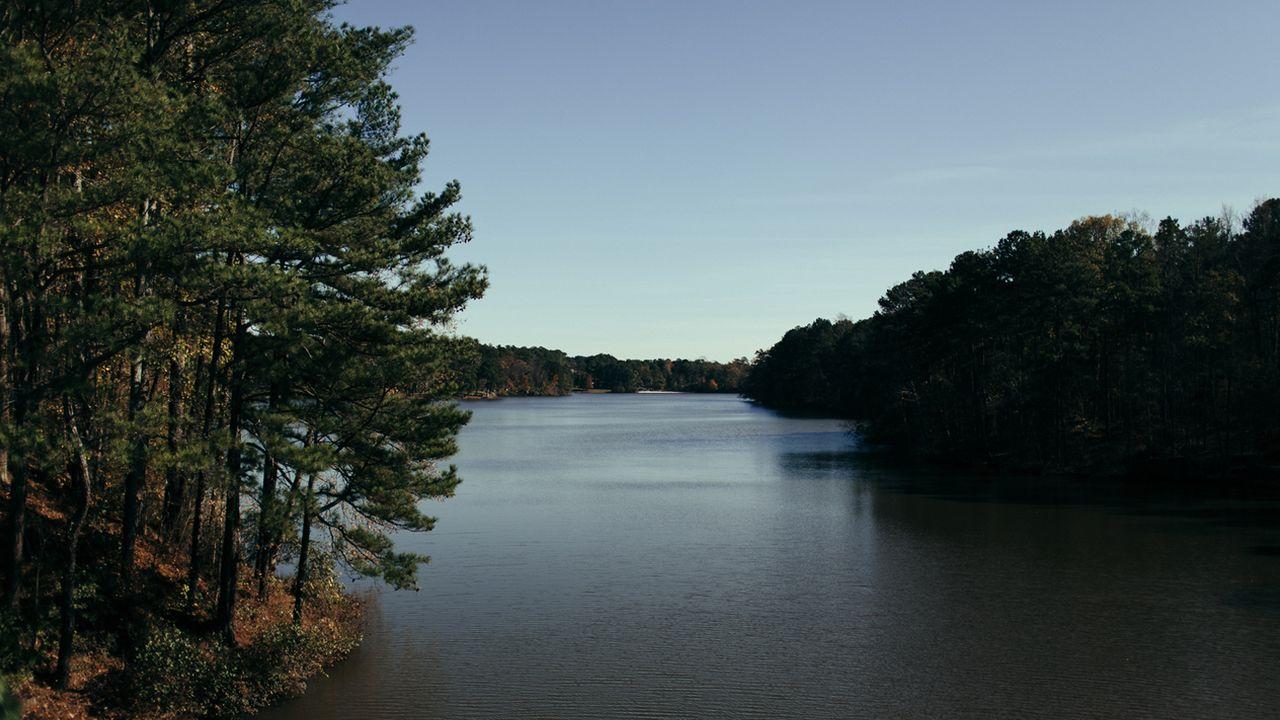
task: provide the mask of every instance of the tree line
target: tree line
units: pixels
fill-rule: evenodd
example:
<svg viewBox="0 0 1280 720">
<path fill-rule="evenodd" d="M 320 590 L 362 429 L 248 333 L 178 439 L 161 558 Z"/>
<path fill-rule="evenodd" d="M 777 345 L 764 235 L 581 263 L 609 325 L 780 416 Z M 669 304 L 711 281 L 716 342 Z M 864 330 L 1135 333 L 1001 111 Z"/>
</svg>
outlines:
<svg viewBox="0 0 1280 720">
<path fill-rule="evenodd" d="M 432 528 L 418 500 L 451 495 L 459 479 L 446 459 L 467 416 L 450 401 L 459 391 L 447 321 L 487 286 L 482 268 L 451 264 L 444 252 L 471 237 L 470 220 L 452 209 L 461 194 L 456 182 L 428 194 L 417 190 L 429 145 L 425 136 L 402 134 L 397 97 L 386 82 L 389 65 L 412 39 L 409 29 L 358 28 L 332 23 L 327 0 L 201 0 L 189 2 L 9 2 L 0 11 L 0 360 L 0 484 L 4 489 L 0 560 L 4 673 L 21 663 L 50 670 L 55 683 L 66 685 L 74 652 L 86 633 L 130 667 L 153 625 L 172 622 L 236 643 L 238 598 L 268 593 L 284 560 L 297 568 L 291 583 L 294 624 L 302 622 L 309 573 L 321 554 L 399 587 L 412 585 L 421 556 L 395 551 L 389 532 Z"/>
<path fill-rule="evenodd" d="M 455 369 L 466 394 L 505 396 L 561 396 L 576 391 L 634 392 L 641 390 L 692 392 L 737 392 L 750 366 L 745 358 L 723 363 L 705 360 L 672 359 L 622 360 L 611 355 L 569 356 L 562 351 L 536 347 L 495 346 L 468 340 L 462 342 L 455 360 Z"/>
<path fill-rule="evenodd" d="M 1185 225 L 1169 217 L 1153 227 L 1115 216 L 1086 217 L 1055 233 L 1013 231 L 989 249 L 959 254 L 945 271 L 919 272 L 886 292 L 873 316 L 859 321 L 821 319 L 790 331 L 770 349 L 759 352 L 742 388 L 745 395 L 769 407 L 857 418 L 870 440 L 915 452 L 1003 466 L 1055 471 L 1156 472 L 1271 466 L 1280 446 L 1280 246 L 1280 199 L 1259 203 L 1242 221 L 1210 217 Z"/>
</svg>

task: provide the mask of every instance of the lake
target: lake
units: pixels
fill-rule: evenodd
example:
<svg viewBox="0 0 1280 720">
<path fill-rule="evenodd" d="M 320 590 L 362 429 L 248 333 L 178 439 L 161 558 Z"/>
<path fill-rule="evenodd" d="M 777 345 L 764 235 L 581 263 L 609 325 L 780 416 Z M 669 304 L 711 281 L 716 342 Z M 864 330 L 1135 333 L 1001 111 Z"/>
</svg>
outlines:
<svg viewBox="0 0 1280 720">
<path fill-rule="evenodd" d="M 1181 490 L 1121 492 L 1107 485 L 1039 479 L 997 479 L 891 464 L 865 451 L 839 421 L 783 417 L 727 395 L 576 395 L 463 403 L 475 415 L 461 435 L 457 464 L 464 480 L 455 499 L 430 505 L 439 522 L 433 533 L 400 537 L 400 547 L 430 554 L 419 592 L 376 592 L 364 645 L 302 697 L 263 715 L 272 720 L 340 718 L 1008 718 L 1051 717 L 1276 718 L 1280 710 L 1280 503 Z"/>
</svg>

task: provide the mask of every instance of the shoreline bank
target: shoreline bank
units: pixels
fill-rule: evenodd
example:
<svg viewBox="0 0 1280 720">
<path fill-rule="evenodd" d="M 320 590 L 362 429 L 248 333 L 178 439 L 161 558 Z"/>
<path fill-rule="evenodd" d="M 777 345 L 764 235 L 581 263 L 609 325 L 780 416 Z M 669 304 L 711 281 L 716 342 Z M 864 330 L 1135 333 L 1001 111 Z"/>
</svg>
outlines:
<svg viewBox="0 0 1280 720">
<path fill-rule="evenodd" d="M 269 582 L 267 595 L 260 599 L 247 584 L 243 587 L 244 599 L 237 613 L 239 624 L 234 647 L 226 644 L 203 623 L 170 616 L 156 623 L 139 649 L 132 679 L 126 675 L 123 661 L 102 638 L 91 638 L 73 655 L 70 686 L 65 690 L 54 687 L 43 672 L 29 673 L 12 684 L 24 719 L 113 720 L 177 720 L 181 718 L 246 718 L 305 692 L 308 683 L 348 656 L 361 644 L 367 599 L 342 590 L 336 580 L 322 579 L 316 596 L 309 597 L 300 626 L 294 627 L 291 617 L 293 598 L 285 578 Z"/>
</svg>

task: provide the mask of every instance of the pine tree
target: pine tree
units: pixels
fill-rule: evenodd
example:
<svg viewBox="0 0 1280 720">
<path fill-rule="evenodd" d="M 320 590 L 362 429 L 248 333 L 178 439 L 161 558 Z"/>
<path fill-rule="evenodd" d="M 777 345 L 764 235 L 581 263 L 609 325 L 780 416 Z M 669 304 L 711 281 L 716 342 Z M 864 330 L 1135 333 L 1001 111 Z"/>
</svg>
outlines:
<svg viewBox="0 0 1280 720">
<path fill-rule="evenodd" d="M 459 480 L 451 468 L 439 468 L 466 417 L 450 400 L 457 388 L 450 353 L 457 344 L 438 329 L 486 288 L 482 268 L 451 265 L 444 253 L 471 236 L 470 221 L 451 210 L 461 195 L 455 182 L 438 193 L 418 194 L 426 137 L 402 134 L 396 97 L 385 81 L 389 65 L 411 39 L 411 31 L 334 26 L 322 0 L 227 1 L 182 3 L 15 3 L 0 15 L 0 122 L 14 130 L 0 137 L 0 478 L 7 491 L 0 548 L 4 605 L 30 618 L 42 617 L 46 596 L 24 586 L 36 562 L 59 567 L 57 675 L 65 682 L 76 643 L 78 584 L 88 578 L 105 593 L 93 602 L 118 632 L 116 649 L 130 662 L 164 598 L 141 549 L 187 559 L 187 612 L 233 643 L 243 558 L 253 557 L 259 594 L 271 590 L 276 563 L 296 540 L 314 558 L 317 526 L 328 530 L 325 552 L 399 587 L 412 585 L 419 557 L 394 552 L 389 529 L 428 530 L 433 523 L 416 509 L 420 499 L 449 495 Z M 24 554 L 32 493 L 41 498 L 40 533 L 61 538 L 55 553 Z M 218 557 L 212 608 L 204 590 L 214 552 Z M 298 621 L 308 562 L 298 572 Z M 256 512 L 242 512 L 244 498 L 256 498 Z M 83 555 L 114 560 L 85 565 Z"/>
</svg>

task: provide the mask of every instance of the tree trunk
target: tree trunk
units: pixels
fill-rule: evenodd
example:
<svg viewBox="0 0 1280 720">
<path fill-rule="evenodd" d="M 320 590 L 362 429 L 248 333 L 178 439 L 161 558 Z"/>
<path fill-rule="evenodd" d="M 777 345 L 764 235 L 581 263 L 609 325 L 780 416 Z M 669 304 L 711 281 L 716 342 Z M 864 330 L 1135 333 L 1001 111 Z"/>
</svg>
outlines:
<svg viewBox="0 0 1280 720">
<path fill-rule="evenodd" d="M 69 475 L 75 487 L 78 503 L 69 527 L 67 545 L 68 558 L 62 581 L 60 605 L 60 629 L 56 673 L 58 687 L 65 689 L 68 685 L 75 630 L 75 618 L 74 595 L 78 544 L 88 513 L 92 486 L 90 470 L 79 431 L 68 410 L 66 417 L 74 451 L 74 459 L 69 468 Z"/>
<path fill-rule="evenodd" d="M 226 455 L 227 482 L 219 580 L 219 590 L 215 621 L 227 644 L 235 644 L 234 627 L 234 615 L 238 589 L 240 518 L 240 507 L 242 452 L 240 436 L 244 384 L 243 347 L 246 331 L 243 321 L 243 311 L 238 311 L 236 322 L 236 330 L 230 363 L 232 370 L 232 380 L 228 427 L 229 445 Z"/>
<path fill-rule="evenodd" d="M 177 356 L 177 345 L 183 331 L 180 312 L 174 321 L 173 334 L 174 350 L 169 360 L 168 375 L 168 392 L 166 438 L 166 446 L 170 455 L 170 462 L 167 470 L 162 510 L 162 527 L 167 537 L 172 538 L 183 506 L 185 491 L 185 478 L 174 461 L 178 448 L 179 431 L 182 409 L 182 380 L 181 365 Z"/>
<path fill-rule="evenodd" d="M 26 505 L 31 469 L 27 451 L 21 451 L 16 455 L 9 453 L 9 495 L 4 537 L 4 560 L 5 580 L 3 598 L 7 607 L 14 609 L 18 607 Z M 21 365 L 21 378 L 16 377 L 10 386 L 12 409 L 11 421 L 14 428 L 22 427 L 26 421 L 31 400 L 30 395 L 36 374 L 33 348 L 38 343 L 37 330 L 42 321 L 38 304 L 28 301 L 26 328 L 24 334 L 16 312 L 11 312 L 9 337 L 11 345 L 22 346 L 27 361 Z"/>
<path fill-rule="evenodd" d="M 263 485 L 261 490 L 255 562 L 255 575 L 257 583 L 257 592 L 259 597 L 265 596 L 268 574 L 274 572 L 274 563 L 271 554 L 271 546 L 275 535 L 276 513 L 276 482 L 278 471 L 278 465 L 272 456 L 268 454 L 264 457 Z"/>
<path fill-rule="evenodd" d="M 22 548 L 22 540 L 24 532 L 24 517 L 27 494 L 27 470 L 19 459 L 17 463 L 11 464 L 10 479 L 9 505 L 5 530 L 5 579 L 4 596 L 6 605 L 12 609 L 17 609 L 20 584 L 20 579 Z"/>
<path fill-rule="evenodd" d="M 147 441 L 145 433 L 133 426 L 138 420 L 145 402 L 145 369 L 142 348 L 138 347 L 130 365 L 130 378 L 127 417 L 132 435 L 128 470 L 124 479 L 124 498 L 122 518 L 121 552 L 119 576 L 121 585 L 119 589 L 123 598 L 131 593 L 135 561 L 140 495 L 144 483 L 147 464 Z M 146 280 L 140 272 L 134 282 L 135 298 L 140 299 L 146 291 Z M 144 225 L 147 212 L 144 206 Z"/>
<path fill-rule="evenodd" d="M 192 529 L 188 571 L 186 609 L 188 614 L 194 614 L 195 602 L 201 571 L 200 539 L 202 530 L 203 506 L 206 485 L 206 473 L 203 469 L 197 473 L 195 494 L 193 500 Z M 225 302 L 220 299 L 217 310 L 211 348 L 204 409 L 201 424 L 201 440 L 208 440 L 212 428 L 213 412 L 216 396 L 216 388 L 222 350 L 225 318 Z"/>
<path fill-rule="evenodd" d="M 279 554 L 279 550 L 282 540 L 284 526 L 292 516 L 292 512 L 298 498 L 300 487 L 301 471 L 295 470 L 289 484 L 287 499 L 283 507 L 278 514 L 279 519 L 267 550 L 267 557 L 273 568 L 275 560 Z M 284 468 L 280 468 L 277 473 L 285 474 Z M 304 447 L 310 444 L 309 440 L 305 442 Z"/>
<path fill-rule="evenodd" d="M 142 411 L 145 401 L 145 369 L 143 353 L 145 340 L 137 347 L 130 366 L 129 402 L 127 416 L 133 437 L 130 452 L 129 467 L 124 480 L 124 500 L 120 567 L 121 597 L 126 599 L 132 592 L 132 587 L 141 489 L 144 484 L 147 465 L 147 434 L 134 426 Z M 134 282 L 134 299 L 139 302 L 148 293 L 147 281 L 144 269 L 139 265 Z M 143 199 L 140 215 L 141 226 L 145 229 L 149 223 L 151 214 L 151 199 Z M 127 623 L 123 623 L 121 632 L 127 632 Z"/>
<path fill-rule="evenodd" d="M 144 482 L 147 463 L 147 451 L 145 434 L 135 429 L 131 445 L 129 467 L 124 479 L 124 498 L 122 519 L 121 552 L 119 573 L 122 593 L 130 593 L 135 562 L 139 507 L 139 496 Z M 144 367 L 140 354 L 131 363 L 128 417 L 130 424 L 136 421 L 142 409 L 144 394 Z"/>
<path fill-rule="evenodd" d="M 264 447 L 264 457 L 263 482 L 260 495 L 255 562 L 255 578 L 257 582 L 257 593 L 259 597 L 265 596 L 268 576 L 274 573 L 274 556 L 272 550 L 274 539 L 278 533 L 278 526 L 281 522 L 279 515 L 276 490 L 279 467 L 269 447 Z M 268 416 L 272 415 L 277 409 L 281 395 L 279 383 L 273 383 L 268 399 Z M 267 422 L 274 425 L 274 418 L 268 417 Z M 265 435 L 270 435 L 275 430 L 273 426 Z M 264 437 L 264 445 L 268 444 Z"/>
<path fill-rule="evenodd" d="M 118 643 L 127 666 L 131 665 L 134 657 L 134 626 L 137 620 L 134 601 L 137 534 L 139 530 L 140 498 L 145 483 L 148 460 L 147 433 L 137 426 L 146 401 L 145 368 L 143 349 L 139 346 L 130 362 L 129 391 L 127 417 L 131 435 L 128 468 L 124 478 L 119 581 L 116 597 L 120 605 L 120 621 L 117 628 Z M 135 298 L 139 299 L 146 293 L 146 280 L 140 272 L 135 281 Z"/>
<path fill-rule="evenodd" d="M 295 626 L 300 626 L 303 604 L 305 584 L 307 580 L 309 560 L 310 535 L 314 502 L 314 484 L 315 476 L 313 472 L 308 478 L 304 502 L 299 555 L 293 591 L 294 596 L 293 621 Z"/>
<path fill-rule="evenodd" d="M 202 528 L 203 507 L 206 481 L 204 471 L 200 471 L 197 475 L 193 503 L 192 525 L 187 583 L 186 612 L 193 615 L 195 606 L 195 599 L 198 588 L 201 572 L 201 563 L 200 540 Z"/>
<path fill-rule="evenodd" d="M 7 303 L 8 297 L 5 278 L 0 277 L 0 430 L 7 430 L 10 418 L 10 390 L 12 383 L 9 374 L 9 356 L 10 350 Z M 8 443 L 0 444 L 0 486 L 11 487 L 9 471 L 9 452 Z"/>
</svg>

